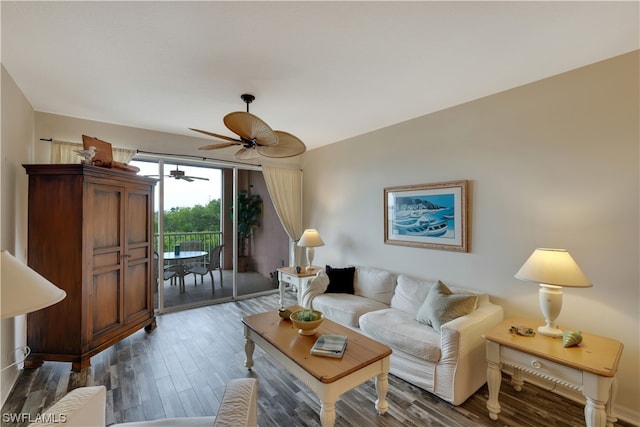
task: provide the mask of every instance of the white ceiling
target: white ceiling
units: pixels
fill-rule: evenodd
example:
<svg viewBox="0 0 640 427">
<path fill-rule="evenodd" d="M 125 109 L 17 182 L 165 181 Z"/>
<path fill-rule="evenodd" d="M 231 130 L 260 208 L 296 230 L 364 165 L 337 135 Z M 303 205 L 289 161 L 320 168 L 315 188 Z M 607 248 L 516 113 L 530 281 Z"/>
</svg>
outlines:
<svg viewBox="0 0 640 427">
<path fill-rule="evenodd" d="M 52 113 L 190 136 L 200 136 L 186 128 L 195 127 L 232 136 L 222 123 L 223 115 L 246 108 L 239 95 L 249 92 L 257 97 L 249 109 L 275 129 L 292 132 L 312 149 L 638 49 L 639 45 L 639 2 L 359 2 L 204 2 L 68 2 L 64 1 L 22 2 L 1 1 L 2 62 L 36 111 Z"/>
</svg>

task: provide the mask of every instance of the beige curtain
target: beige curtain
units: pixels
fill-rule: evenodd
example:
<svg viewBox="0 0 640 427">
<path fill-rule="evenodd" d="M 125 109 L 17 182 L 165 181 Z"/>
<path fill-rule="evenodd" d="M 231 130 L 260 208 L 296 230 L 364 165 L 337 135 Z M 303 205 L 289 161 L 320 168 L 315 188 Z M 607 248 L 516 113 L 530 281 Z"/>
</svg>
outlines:
<svg viewBox="0 0 640 427">
<path fill-rule="evenodd" d="M 288 169 L 269 167 L 263 167 L 263 173 L 269 194 L 274 205 L 275 209 L 284 228 L 290 239 L 290 260 L 292 260 L 294 265 L 298 265 L 297 258 L 297 248 L 296 243 L 301 237 L 303 233 L 302 214 L 302 171 L 293 169 Z"/>
<path fill-rule="evenodd" d="M 82 150 L 84 146 L 80 143 L 77 143 L 54 140 L 51 146 L 51 163 L 57 164 L 76 163 L 80 163 L 82 159 L 74 150 Z M 136 153 L 135 150 L 124 149 L 112 147 L 113 156 L 113 160 L 127 164 L 132 160 Z"/>
</svg>

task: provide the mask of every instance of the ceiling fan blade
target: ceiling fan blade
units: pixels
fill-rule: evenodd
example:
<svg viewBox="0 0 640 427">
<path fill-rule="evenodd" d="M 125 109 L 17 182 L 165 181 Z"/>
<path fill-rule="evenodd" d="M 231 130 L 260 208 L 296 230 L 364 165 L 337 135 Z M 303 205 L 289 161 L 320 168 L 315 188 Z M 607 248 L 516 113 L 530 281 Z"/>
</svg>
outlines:
<svg viewBox="0 0 640 427">
<path fill-rule="evenodd" d="M 189 128 L 190 130 L 204 134 L 210 136 L 224 140 L 230 141 L 236 143 L 241 143 L 241 141 L 236 138 L 230 137 L 223 135 L 217 134 L 209 131 L 197 129 L 195 128 Z M 232 145 L 234 144 L 229 144 Z"/>
<path fill-rule="evenodd" d="M 198 180 L 202 180 L 209 181 L 209 179 L 208 178 L 192 176 L 188 176 L 184 178 L 188 178 L 192 180 L 196 179 Z"/>
<path fill-rule="evenodd" d="M 279 140 L 278 144 L 271 146 L 267 146 L 257 147 L 258 153 L 266 157 L 279 158 L 298 156 L 306 151 L 306 146 L 299 138 L 287 132 L 281 131 L 275 131 Z"/>
<path fill-rule="evenodd" d="M 260 146 L 270 146 L 278 143 L 278 137 L 272 129 L 262 120 L 249 112 L 239 112 L 233 112 L 226 115 L 223 120 L 224 123 L 230 130 L 238 135 L 242 138 L 248 140 L 255 140 L 256 144 Z"/>
<path fill-rule="evenodd" d="M 188 182 L 193 182 L 193 178 L 192 180 L 191 177 L 185 176 L 180 176 L 175 178 L 179 179 L 184 180 Z"/>
<path fill-rule="evenodd" d="M 234 158 L 238 160 L 243 160 L 243 161 L 256 159 L 259 158 L 259 154 L 257 153 L 256 149 L 252 148 L 245 148 L 243 147 L 235 153 Z"/>
</svg>

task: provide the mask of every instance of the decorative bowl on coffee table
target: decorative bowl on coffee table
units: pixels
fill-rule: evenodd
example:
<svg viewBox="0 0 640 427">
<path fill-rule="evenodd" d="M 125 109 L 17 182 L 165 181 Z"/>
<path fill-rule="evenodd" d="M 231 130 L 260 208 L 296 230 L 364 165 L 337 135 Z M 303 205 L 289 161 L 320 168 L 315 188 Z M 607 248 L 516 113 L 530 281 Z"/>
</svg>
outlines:
<svg viewBox="0 0 640 427">
<path fill-rule="evenodd" d="M 316 333 L 316 330 L 320 325 L 324 319 L 323 315 L 320 311 L 314 310 L 300 310 L 294 312 L 290 315 L 290 319 L 294 325 L 298 328 L 298 333 L 302 335 L 312 335 Z"/>
</svg>

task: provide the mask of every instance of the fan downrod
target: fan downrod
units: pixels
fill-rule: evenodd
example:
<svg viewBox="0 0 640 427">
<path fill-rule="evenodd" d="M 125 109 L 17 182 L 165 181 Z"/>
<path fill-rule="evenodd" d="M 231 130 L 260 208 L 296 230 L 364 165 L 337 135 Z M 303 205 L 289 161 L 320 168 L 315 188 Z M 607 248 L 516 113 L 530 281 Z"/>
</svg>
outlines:
<svg viewBox="0 0 640 427">
<path fill-rule="evenodd" d="M 247 112 L 249 112 L 249 104 L 255 100 L 255 96 L 250 94 L 243 94 L 242 93 L 241 98 L 247 105 Z"/>
</svg>

